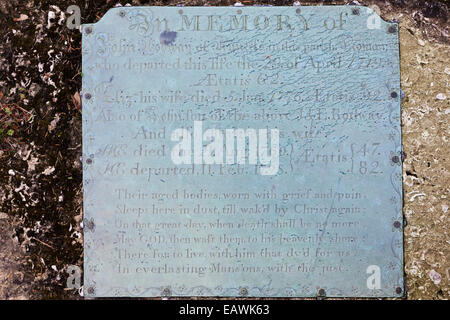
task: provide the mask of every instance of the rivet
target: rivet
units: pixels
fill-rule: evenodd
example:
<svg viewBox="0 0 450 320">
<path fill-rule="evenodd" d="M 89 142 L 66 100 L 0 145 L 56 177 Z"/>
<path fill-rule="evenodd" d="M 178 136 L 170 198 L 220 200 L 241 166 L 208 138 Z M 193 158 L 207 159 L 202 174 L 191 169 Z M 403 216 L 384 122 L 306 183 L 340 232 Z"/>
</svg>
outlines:
<svg viewBox="0 0 450 320">
<path fill-rule="evenodd" d="M 238 9 L 237 12 L 237 14 L 240 14 L 238 15 L 242 14 L 242 10 L 240 9 Z"/>
<path fill-rule="evenodd" d="M 396 155 L 392 157 L 392 161 L 395 163 L 398 163 L 399 161 L 399 157 Z"/>
<path fill-rule="evenodd" d="M 119 16 L 122 17 L 126 16 L 125 15 L 125 10 L 124 12 L 123 10 L 119 12 Z"/>
<path fill-rule="evenodd" d="M 87 158 L 86 161 L 86 163 L 90 165 L 91 163 L 92 165 L 93 160 L 91 158 Z"/>
<path fill-rule="evenodd" d="M 169 296 L 170 294 L 170 289 L 168 288 L 164 288 L 162 292 L 162 295 L 165 296 Z"/>
<path fill-rule="evenodd" d="M 395 33 L 397 29 L 396 26 L 392 25 L 388 28 L 388 32 L 391 33 Z"/>
<path fill-rule="evenodd" d="M 325 296 L 326 294 L 325 290 L 323 289 L 319 289 L 318 294 L 319 292 L 319 296 Z"/>
<path fill-rule="evenodd" d="M 183 10 L 180 9 L 178 12 L 179 14 L 183 14 Z"/>
<path fill-rule="evenodd" d="M 95 228 L 95 224 L 93 220 L 87 220 L 86 223 L 86 228 L 90 230 L 93 230 Z"/>
<path fill-rule="evenodd" d="M 86 100 L 87 99 L 88 100 L 92 98 L 92 95 L 90 93 L 86 93 L 84 96 Z"/>
<path fill-rule="evenodd" d="M 395 291 L 397 294 L 401 294 L 403 290 L 402 289 L 401 287 L 397 287 L 395 290 Z"/>
<path fill-rule="evenodd" d="M 393 225 L 395 228 L 400 228 L 401 224 L 399 221 L 395 221 Z"/>
<path fill-rule="evenodd" d="M 87 34 L 93 33 L 92 32 L 92 28 L 90 27 L 86 27 L 85 31 L 86 33 Z"/>
<path fill-rule="evenodd" d="M 360 12 L 359 8 L 353 8 L 352 10 L 352 14 L 355 15 L 359 15 L 360 13 Z"/>
<path fill-rule="evenodd" d="M 240 295 L 244 296 L 248 294 L 248 292 L 247 288 L 243 287 L 245 288 L 241 288 L 240 291 Z"/>
<path fill-rule="evenodd" d="M 301 9 L 296 9 L 296 13 L 299 14 L 301 13 Z"/>
<path fill-rule="evenodd" d="M 94 294 L 95 292 L 95 288 L 93 287 L 89 287 L 87 291 L 89 294 Z"/>
<path fill-rule="evenodd" d="M 392 93 L 391 91 L 391 98 L 395 99 L 395 98 L 399 97 L 398 96 L 397 92 L 393 91 Z"/>
</svg>

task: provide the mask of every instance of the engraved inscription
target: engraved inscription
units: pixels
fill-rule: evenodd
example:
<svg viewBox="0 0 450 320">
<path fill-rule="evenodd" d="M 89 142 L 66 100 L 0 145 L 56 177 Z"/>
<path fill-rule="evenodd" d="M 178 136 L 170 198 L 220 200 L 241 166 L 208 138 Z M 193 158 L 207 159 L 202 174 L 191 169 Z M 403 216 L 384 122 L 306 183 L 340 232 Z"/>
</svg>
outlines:
<svg viewBox="0 0 450 320">
<path fill-rule="evenodd" d="M 403 288 L 401 162 L 401 158 L 400 99 L 398 35 L 387 30 L 394 24 L 380 20 L 380 28 L 368 28 L 368 22 L 375 14 L 370 8 L 352 15 L 352 6 L 317 7 L 206 7 L 202 8 L 128 7 L 111 9 L 98 23 L 83 27 L 83 146 L 85 246 L 84 285 L 88 296 L 371 296 L 379 297 L 400 296 Z"/>
</svg>

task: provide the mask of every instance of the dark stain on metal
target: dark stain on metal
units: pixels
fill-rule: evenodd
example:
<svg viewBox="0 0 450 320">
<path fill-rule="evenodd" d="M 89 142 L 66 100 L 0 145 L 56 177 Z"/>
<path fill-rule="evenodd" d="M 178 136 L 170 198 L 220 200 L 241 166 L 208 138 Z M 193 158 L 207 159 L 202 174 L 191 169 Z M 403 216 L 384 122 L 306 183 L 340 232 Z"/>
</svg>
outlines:
<svg viewBox="0 0 450 320">
<path fill-rule="evenodd" d="M 160 35 L 160 40 L 161 44 L 166 45 L 172 45 L 175 41 L 177 34 L 176 32 L 172 31 L 163 31 Z"/>
<path fill-rule="evenodd" d="M 395 228 L 400 228 L 401 224 L 399 221 L 395 221 L 393 225 L 394 225 Z"/>
</svg>

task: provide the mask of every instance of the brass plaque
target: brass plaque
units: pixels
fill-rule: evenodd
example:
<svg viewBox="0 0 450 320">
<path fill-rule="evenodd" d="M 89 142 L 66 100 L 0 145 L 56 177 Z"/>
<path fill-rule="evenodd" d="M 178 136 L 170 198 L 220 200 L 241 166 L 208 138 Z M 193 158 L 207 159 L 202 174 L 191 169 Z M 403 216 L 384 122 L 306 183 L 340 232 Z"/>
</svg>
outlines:
<svg viewBox="0 0 450 320">
<path fill-rule="evenodd" d="M 403 295 L 402 201 L 399 49 L 397 24 L 381 20 L 370 8 L 355 6 L 293 7 L 122 7 L 110 9 L 98 23 L 82 25 L 84 218 L 85 240 L 84 292 L 87 297 L 131 296 L 140 297 L 167 296 L 332 297 L 394 297 Z"/>
</svg>

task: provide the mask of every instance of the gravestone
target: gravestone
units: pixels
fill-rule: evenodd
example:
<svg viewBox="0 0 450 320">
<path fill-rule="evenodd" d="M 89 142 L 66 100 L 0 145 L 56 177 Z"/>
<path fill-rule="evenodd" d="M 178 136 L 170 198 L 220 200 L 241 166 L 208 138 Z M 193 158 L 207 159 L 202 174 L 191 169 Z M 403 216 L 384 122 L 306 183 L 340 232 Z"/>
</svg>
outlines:
<svg viewBox="0 0 450 320">
<path fill-rule="evenodd" d="M 403 295 L 402 201 L 399 50 L 397 24 L 381 20 L 372 9 L 356 6 L 293 7 L 121 7 L 110 9 L 98 23 L 82 25 L 83 170 L 84 194 L 84 294 L 89 297 L 128 296 L 142 297 L 165 296 L 331 297 L 397 297 Z"/>
</svg>

